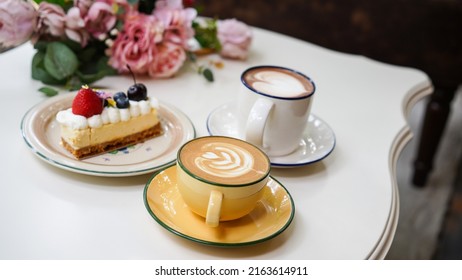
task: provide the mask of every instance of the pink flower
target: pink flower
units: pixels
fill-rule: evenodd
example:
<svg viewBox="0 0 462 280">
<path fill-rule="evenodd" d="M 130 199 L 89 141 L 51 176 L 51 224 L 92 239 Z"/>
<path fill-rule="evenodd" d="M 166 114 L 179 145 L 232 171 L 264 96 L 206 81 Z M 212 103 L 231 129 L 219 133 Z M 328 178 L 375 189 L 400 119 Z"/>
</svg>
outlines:
<svg viewBox="0 0 462 280">
<path fill-rule="evenodd" d="M 194 35 L 194 31 L 192 27 L 192 21 L 197 17 L 197 12 L 194 8 L 189 8 L 183 9 L 182 2 L 181 0 L 161 0 L 156 3 L 156 8 L 153 13 L 155 17 L 156 17 L 162 22 L 165 27 L 165 35 L 164 33 L 165 40 L 182 46 L 187 47 L 189 41 Z"/>
<path fill-rule="evenodd" d="M 248 54 L 248 50 L 250 46 L 252 38 L 252 33 L 250 28 L 245 24 L 235 19 L 228 19 L 228 20 L 217 21 L 217 35 L 222 47 L 220 55 L 224 57 L 236 59 L 246 59 Z"/>
<path fill-rule="evenodd" d="M 162 39 L 163 28 L 159 21 L 154 16 L 142 14 L 137 12 L 134 12 L 126 17 L 124 28 L 117 36 L 111 48 L 108 50 L 107 55 L 110 57 L 109 64 L 120 72 L 127 72 L 128 70 L 126 66 L 129 65 L 133 72 L 142 74 L 147 73 L 151 63 L 152 63 L 157 52 L 157 45 Z"/>
<path fill-rule="evenodd" d="M 133 12 L 137 11 L 137 5 L 131 4 L 128 3 L 127 0 L 83 0 L 86 1 L 91 2 L 87 9 L 82 13 L 85 15 L 87 14 L 90 7 L 93 2 L 98 2 L 105 3 L 109 6 L 110 6 L 113 13 L 116 17 L 116 18 L 121 20 L 124 21 L 125 16 Z M 81 0 L 79 1 L 74 1 L 74 5 L 76 5 L 76 3 L 83 1 Z"/>
<path fill-rule="evenodd" d="M 81 14 L 81 10 L 77 7 L 73 7 L 68 10 L 66 17 L 65 26 L 65 33 L 68 38 L 72 40 L 80 43 L 82 47 L 86 46 L 90 37 L 89 34 L 85 28 L 85 22 Z"/>
<path fill-rule="evenodd" d="M 181 0 L 158 0 L 156 3 L 156 9 L 183 9 L 183 1 Z"/>
<path fill-rule="evenodd" d="M 86 15 L 89 12 L 90 8 L 94 3 L 99 2 L 105 3 L 116 10 L 119 9 L 124 9 L 124 13 L 127 14 L 134 6 L 129 4 L 126 0 L 74 0 L 74 7 L 76 7 L 80 9 L 82 15 Z"/>
<path fill-rule="evenodd" d="M 37 41 L 38 37 L 46 36 L 50 35 L 54 37 L 60 37 L 64 35 L 65 25 L 65 14 L 64 10 L 60 6 L 46 2 L 41 2 L 39 6 L 38 12 L 39 14 L 39 18 L 36 31 L 37 32 L 37 36 L 33 38 L 33 41 Z"/>
<path fill-rule="evenodd" d="M 134 73 L 142 74 L 146 74 L 156 78 L 164 78 L 173 76 L 180 68 L 184 63 L 186 59 L 186 54 L 183 46 L 165 40 L 164 34 L 165 30 L 162 22 L 158 18 L 153 15 L 147 15 L 136 12 L 134 12 L 126 17 L 124 28 L 118 35 L 107 54 L 110 57 L 109 64 L 120 72 L 128 72 L 127 66 L 128 64 Z"/>
<path fill-rule="evenodd" d="M 93 4 L 94 0 L 76 0 L 78 1 L 74 1 L 74 7 L 78 8 L 80 11 L 81 15 L 86 15 L 92 4 Z"/>
<path fill-rule="evenodd" d="M 113 11 L 111 6 L 109 4 L 102 2 L 94 2 L 90 7 L 85 17 L 85 26 L 88 31 L 93 37 L 98 38 L 102 35 L 107 33 L 111 29 L 115 26 L 116 20 L 116 16 Z"/>
<path fill-rule="evenodd" d="M 156 78 L 168 78 L 173 76 L 181 67 L 184 63 L 186 59 L 186 52 L 182 47 L 175 44 L 168 42 L 166 42 L 158 45 L 158 51 L 154 60 L 151 64 L 148 71 L 150 76 Z"/>
<path fill-rule="evenodd" d="M 16 46 L 28 40 L 34 31 L 38 16 L 37 12 L 30 2 L 19 0 L 2 0 L 0 3 L 0 48 L 8 48 Z"/>
</svg>

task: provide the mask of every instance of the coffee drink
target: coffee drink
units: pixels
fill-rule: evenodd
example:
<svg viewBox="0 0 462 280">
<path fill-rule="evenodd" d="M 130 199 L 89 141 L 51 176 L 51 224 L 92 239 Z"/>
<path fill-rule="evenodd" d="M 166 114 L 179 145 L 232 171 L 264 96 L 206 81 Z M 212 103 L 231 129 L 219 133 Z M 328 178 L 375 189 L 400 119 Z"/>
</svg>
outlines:
<svg viewBox="0 0 462 280">
<path fill-rule="evenodd" d="M 309 95 L 314 92 L 314 85 L 309 78 L 302 74 L 292 70 L 283 67 L 259 66 L 260 67 L 249 68 L 242 76 L 242 81 L 244 85 L 257 92 L 276 97 L 283 98 L 301 98 Z"/>
<path fill-rule="evenodd" d="M 250 144 L 244 141 L 229 137 L 215 136 L 208 137 L 196 138 L 181 148 L 178 154 L 178 163 L 193 176 L 202 180 L 218 184 L 231 185 L 240 185 L 253 183 L 267 177 L 270 169 L 270 163 L 268 157 L 261 150 Z"/>
<path fill-rule="evenodd" d="M 227 221 L 241 218 L 252 211 L 261 197 L 269 177 L 270 167 L 270 161 L 264 152 L 251 144 L 239 139 L 221 136 L 207 136 L 191 140 L 183 145 L 179 150 L 177 156 L 177 187 L 184 201 L 193 212 L 205 218 L 205 222 L 208 226 L 215 227 L 219 225 L 220 221 Z"/>
<path fill-rule="evenodd" d="M 306 128 L 316 87 L 314 83 L 310 78 L 299 72 L 285 67 L 262 65 L 264 66 L 255 66 L 244 71 L 241 76 L 242 86 L 237 98 L 237 110 L 239 137 L 257 146 L 271 157 L 285 156 L 290 154 L 299 148 Z"/>
</svg>

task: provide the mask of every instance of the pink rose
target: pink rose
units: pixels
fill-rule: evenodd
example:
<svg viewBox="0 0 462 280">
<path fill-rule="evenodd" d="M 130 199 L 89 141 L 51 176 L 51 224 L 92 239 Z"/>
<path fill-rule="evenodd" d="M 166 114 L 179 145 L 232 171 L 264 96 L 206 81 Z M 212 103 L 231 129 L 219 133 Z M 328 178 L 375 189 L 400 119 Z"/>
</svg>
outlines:
<svg viewBox="0 0 462 280">
<path fill-rule="evenodd" d="M 65 14 L 64 10 L 60 6 L 46 2 L 41 2 L 39 6 L 38 12 L 39 14 L 39 18 L 37 26 L 37 36 L 32 40 L 35 41 L 38 39 L 37 37 L 47 36 L 50 35 L 54 37 L 60 37 L 64 35 L 65 25 Z"/>
<path fill-rule="evenodd" d="M 156 78 L 168 78 L 174 75 L 181 67 L 184 63 L 186 59 L 186 52 L 182 47 L 172 43 L 166 42 L 158 45 L 158 51 L 155 57 L 154 62 L 150 64 L 149 71 L 149 76 Z"/>
<path fill-rule="evenodd" d="M 102 35 L 107 33 L 115 26 L 116 20 L 116 16 L 113 11 L 111 6 L 109 4 L 102 2 L 95 2 L 90 7 L 85 17 L 85 26 L 88 31 L 93 37 L 98 38 Z"/>
<path fill-rule="evenodd" d="M 108 50 L 107 55 L 110 57 L 109 64 L 120 72 L 127 72 L 128 70 L 126 66 L 128 64 L 134 73 L 138 73 L 142 74 L 147 73 L 149 67 L 157 53 L 157 48 L 156 44 L 162 40 L 162 36 L 163 30 L 161 25 L 154 16 L 134 12 L 126 17 L 124 28 L 121 32 L 119 32 L 111 48 Z"/>
<path fill-rule="evenodd" d="M 81 10 L 77 7 L 73 7 L 68 10 L 66 17 L 65 26 L 65 33 L 68 38 L 72 40 L 80 43 L 82 47 L 86 46 L 90 37 L 89 34 L 85 28 L 85 22 L 81 14 Z"/>
<path fill-rule="evenodd" d="M 32 34 L 35 28 L 37 22 L 38 14 L 34 7 L 28 2 L 20 0 L 2 0 L 0 3 L 0 49 L 14 47 L 28 40 Z"/>
<path fill-rule="evenodd" d="M 182 46 L 187 47 L 189 41 L 194 35 L 194 31 L 192 27 L 192 21 L 197 17 L 197 12 L 194 8 L 189 8 L 183 9 L 182 2 L 181 0 L 173 0 L 167 1 L 163 0 L 156 2 L 156 8 L 153 13 L 155 17 L 161 21 L 165 28 L 165 32 L 164 36 L 165 40 Z"/>
<path fill-rule="evenodd" d="M 112 45 L 106 53 L 109 57 L 109 64 L 120 72 L 128 72 L 127 66 L 128 64 L 134 73 L 142 74 L 146 74 L 156 78 L 164 78 L 173 76 L 179 70 L 186 60 L 185 46 L 187 46 L 187 41 L 195 35 L 192 26 L 192 20 L 196 17 L 197 13 L 194 9 L 182 9 L 182 1 L 173 0 L 171 1 L 159 0 L 155 9 L 152 15 L 148 15 L 137 12 L 131 12 L 126 16 L 123 29 L 117 35 Z"/>
<path fill-rule="evenodd" d="M 235 19 L 228 19 L 228 20 L 217 21 L 217 35 L 222 47 L 220 55 L 224 57 L 236 59 L 246 59 L 248 54 L 248 50 L 250 46 L 252 38 L 252 33 L 250 28 L 245 24 Z"/>
</svg>

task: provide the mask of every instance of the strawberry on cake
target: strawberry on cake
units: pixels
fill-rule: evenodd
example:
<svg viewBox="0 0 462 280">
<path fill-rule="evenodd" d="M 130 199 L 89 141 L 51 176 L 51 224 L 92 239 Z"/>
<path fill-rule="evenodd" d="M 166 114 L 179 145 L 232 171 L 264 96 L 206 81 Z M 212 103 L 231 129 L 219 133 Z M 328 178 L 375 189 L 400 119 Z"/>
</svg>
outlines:
<svg viewBox="0 0 462 280">
<path fill-rule="evenodd" d="M 61 129 L 61 145 L 79 159 L 107 152 L 144 141 L 150 138 L 161 135 L 163 131 L 158 116 L 158 100 L 152 97 L 148 97 L 146 88 L 142 83 L 135 84 L 128 89 L 127 94 L 123 92 L 118 92 L 113 95 L 84 86 L 78 91 L 73 101 L 71 108 L 58 112 L 56 117 Z"/>
</svg>

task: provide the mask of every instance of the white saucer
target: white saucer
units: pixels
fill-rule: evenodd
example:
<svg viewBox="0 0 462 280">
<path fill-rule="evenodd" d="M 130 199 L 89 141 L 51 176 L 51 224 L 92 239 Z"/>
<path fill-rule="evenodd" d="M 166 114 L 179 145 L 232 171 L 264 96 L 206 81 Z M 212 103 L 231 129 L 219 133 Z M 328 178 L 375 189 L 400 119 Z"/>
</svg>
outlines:
<svg viewBox="0 0 462 280">
<path fill-rule="evenodd" d="M 63 169 L 82 174 L 111 177 L 132 176 L 153 172 L 175 162 L 178 148 L 186 142 L 195 137 L 195 130 L 193 125 L 186 115 L 174 106 L 160 102 L 159 115 L 164 133 L 160 136 L 132 146 L 108 153 L 85 159 L 78 160 L 60 145 L 60 128 L 55 118 L 57 112 L 71 106 L 74 95 L 70 93 L 55 96 L 40 103 L 28 111 L 23 118 L 21 125 L 21 129 L 24 140 L 34 153 L 41 159 L 50 164 Z"/>
<path fill-rule="evenodd" d="M 311 164 L 326 158 L 333 150 L 336 143 L 335 134 L 329 125 L 315 115 L 311 114 L 298 148 L 292 153 L 286 156 L 270 157 L 270 160 L 273 167 L 294 167 Z M 227 103 L 213 110 L 209 115 L 207 121 L 207 128 L 210 135 L 218 135 L 243 139 L 238 130 L 238 120 L 236 114 L 236 104 L 232 103 Z"/>
</svg>

